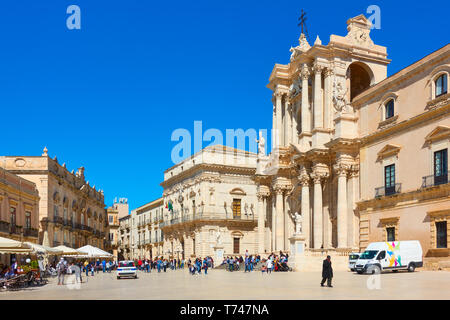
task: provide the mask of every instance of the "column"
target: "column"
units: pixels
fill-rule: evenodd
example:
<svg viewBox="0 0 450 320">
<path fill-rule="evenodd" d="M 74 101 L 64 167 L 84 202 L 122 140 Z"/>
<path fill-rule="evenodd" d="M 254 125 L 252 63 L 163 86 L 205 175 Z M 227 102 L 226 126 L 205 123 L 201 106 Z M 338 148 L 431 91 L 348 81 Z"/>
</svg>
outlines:
<svg viewBox="0 0 450 320">
<path fill-rule="evenodd" d="M 352 171 L 350 173 L 347 186 L 348 192 L 348 203 L 347 201 L 348 209 L 348 221 L 347 225 L 348 231 L 348 247 L 357 247 L 357 234 L 356 229 L 357 225 L 355 220 L 356 220 L 354 212 L 355 208 L 355 204 L 357 195 L 358 171 L 357 169 L 352 167 Z"/>
<path fill-rule="evenodd" d="M 323 112 L 322 99 L 321 84 L 321 80 L 322 66 L 321 66 L 316 63 L 315 62 L 313 67 L 314 75 L 314 128 L 323 128 Z"/>
<path fill-rule="evenodd" d="M 292 103 L 291 101 L 291 131 L 292 129 L 291 136 L 291 142 L 294 144 L 298 144 L 297 122 L 297 114 L 296 103 Z"/>
<path fill-rule="evenodd" d="M 277 146 L 280 146 L 283 140 L 282 139 L 283 130 L 282 121 L 282 93 L 278 92 L 276 94 L 276 123 L 277 131 L 275 131 L 276 136 L 275 137 L 275 142 Z"/>
<path fill-rule="evenodd" d="M 322 196 L 321 175 L 314 173 L 312 177 L 314 181 L 314 199 L 313 206 L 314 204 L 313 211 L 313 226 L 314 232 L 313 230 L 314 248 L 319 249 L 323 244 L 323 229 L 322 231 L 323 223 Z"/>
<path fill-rule="evenodd" d="M 277 123 L 276 116 L 277 118 L 276 109 L 276 104 L 275 100 L 276 102 L 275 93 L 273 97 L 272 96 L 273 110 L 273 131 L 275 132 L 277 128 Z"/>
<path fill-rule="evenodd" d="M 285 102 L 285 134 L 284 145 L 287 146 L 292 142 L 291 136 L 292 132 L 291 127 L 291 106 L 289 101 L 288 100 L 287 96 L 286 95 Z"/>
<path fill-rule="evenodd" d="M 268 198 L 267 196 L 263 198 L 263 238 L 264 236 L 263 243 L 263 252 L 266 252 L 266 250 L 270 250 L 270 246 L 269 248 L 267 241 L 266 243 L 266 228 L 265 224 L 267 220 L 267 204 Z"/>
<path fill-rule="evenodd" d="M 257 223 L 258 229 L 258 253 L 260 254 L 264 253 L 264 207 L 263 203 L 264 199 L 262 194 L 261 193 L 257 193 L 257 197 L 258 205 L 257 210 L 258 208 L 258 225 Z"/>
<path fill-rule="evenodd" d="M 303 64 L 300 76 L 301 76 L 302 82 L 302 87 L 301 110 L 301 121 L 302 133 L 311 131 L 310 124 L 310 111 L 309 107 L 308 86 L 309 72 L 308 68 L 306 64 Z"/>
<path fill-rule="evenodd" d="M 332 82 L 331 78 L 333 74 L 333 70 L 329 68 L 326 68 L 324 74 L 325 78 L 324 79 L 324 109 L 323 107 L 324 113 L 324 128 L 330 129 L 333 127 L 332 122 L 332 108 L 331 104 L 332 86 Z"/>
<path fill-rule="evenodd" d="M 347 169 L 345 165 L 340 164 L 335 166 L 335 170 L 337 174 L 338 178 L 338 186 L 337 213 L 337 236 L 338 240 L 337 247 L 340 248 L 347 248 L 347 214 L 348 216 L 347 207 Z"/>
<path fill-rule="evenodd" d="M 306 239 L 306 244 L 307 248 L 311 248 L 311 239 L 310 216 L 310 205 L 309 201 L 310 199 L 310 195 L 309 186 L 310 178 L 305 169 L 301 174 L 299 178 L 302 187 L 301 192 L 301 212 L 303 219 L 302 231 L 305 235 Z"/>
<path fill-rule="evenodd" d="M 276 251 L 283 250 L 284 250 L 283 243 L 284 245 L 284 218 L 283 197 L 283 189 L 277 187 L 275 191 L 276 193 L 276 238 L 275 245 Z"/>
<path fill-rule="evenodd" d="M 276 233 L 277 235 L 276 228 L 276 195 L 274 191 L 272 194 L 272 236 L 271 249 L 272 253 L 276 248 L 275 243 L 276 245 Z"/>
</svg>

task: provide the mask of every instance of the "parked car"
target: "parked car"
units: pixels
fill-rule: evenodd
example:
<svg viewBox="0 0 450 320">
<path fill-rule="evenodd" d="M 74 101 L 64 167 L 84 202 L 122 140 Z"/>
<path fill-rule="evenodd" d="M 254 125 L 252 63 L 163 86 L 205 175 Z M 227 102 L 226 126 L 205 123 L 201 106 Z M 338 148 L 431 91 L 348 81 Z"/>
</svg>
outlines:
<svg viewBox="0 0 450 320">
<path fill-rule="evenodd" d="M 411 241 L 376 242 L 369 244 L 365 251 L 361 254 L 355 264 L 354 268 L 359 274 L 366 273 L 378 273 L 385 270 L 391 270 L 395 271 L 402 270 L 407 270 L 410 272 L 414 272 L 416 268 L 423 266 L 423 255 L 422 248 L 418 240 Z"/>
<path fill-rule="evenodd" d="M 355 264 L 361 254 L 362 253 L 357 253 L 353 252 L 349 254 L 349 268 L 351 271 L 355 271 L 354 266 L 355 268 Z"/>
<path fill-rule="evenodd" d="M 123 277 L 132 277 L 136 279 L 137 279 L 137 269 L 135 264 L 134 261 L 129 261 L 125 260 L 127 261 L 120 261 L 117 268 L 116 272 L 117 274 L 117 279 L 119 279 Z"/>
</svg>

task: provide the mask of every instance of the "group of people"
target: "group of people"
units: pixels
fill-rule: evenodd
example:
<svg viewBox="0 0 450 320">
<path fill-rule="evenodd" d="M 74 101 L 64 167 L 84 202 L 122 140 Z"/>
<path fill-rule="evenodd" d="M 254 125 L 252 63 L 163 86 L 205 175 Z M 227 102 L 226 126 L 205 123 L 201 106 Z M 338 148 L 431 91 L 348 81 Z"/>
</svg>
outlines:
<svg viewBox="0 0 450 320">
<path fill-rule="evenodd" d="M 0 279 L 3 279 L 7 280 L 12 278 L 17 274 L 19 267 L 17 261 L 14 259 L 11 265 L 11 266 L 0 264 Z"/>
<path fill-rule="evenodd" d="M 140 259 L 134 262 L 139 270 L 146 272 L 150 272 L 154 270 L 166 272 L 168 268 L 169 269 L 174 270 L 179 269 L 183 269 L 185 264 L 184 259 L 165 259 L 158 257 L 154 259 Z"/>
<path fill-rule="evenodd" d="M 197 275 L 201 274 L 201 270 L 203 269 L 204 270 L 204 274 L 207 275 L 207 272 L 209 268 L 214 268 L 214 261 L 212 257 L 208 256 L 204 258 L 197 258 L 192 262 L 190 258 L 187 263 L 189 272 L 193 275 Z"/>
<path fill-rule="evenodd" d="M 243 256 L 239 256 L 231 257 L 233 256 L 228 256 L 223 260 L 222 264 L 226 264 L 227 267 L 226 270 L 231 271 L 235 271 L 240 270 L 240 266 L 244 264 L 244 272 L 249 272 L 253 271 L 257 264 L 261 261 L 261 257 L 258 255 L 250 255 L 247 249 L 243 258 Z"/>
<path fill-rule="evenodd" d="M 51 274 L 56 274 L 58 277 L 58 285 L 64 285 L 64 278 L 65 274 L 75 274 L 76 281 L 82 283 L 82 273 L 85 273 L 86 277 L 95 275 L 95 272 L 99 273 L 101 271 L 104 273 L 109 273 L 117 268 L 117 261 L 110 261 L 97 259 L 94 261 L 85 260 L 84 262 L 81 260 L 71 261 L 70 263 L 64 258 L 60 258 L 60 262 L 50 264 L 49 268 Z"/>
</svg>

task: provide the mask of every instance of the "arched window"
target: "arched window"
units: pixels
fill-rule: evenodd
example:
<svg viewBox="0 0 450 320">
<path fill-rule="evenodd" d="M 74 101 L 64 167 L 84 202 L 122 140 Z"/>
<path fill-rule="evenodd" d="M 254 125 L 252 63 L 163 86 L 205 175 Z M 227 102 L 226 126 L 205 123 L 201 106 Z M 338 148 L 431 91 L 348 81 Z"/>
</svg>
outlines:
<svg viewBox="0 0 450 320">
<path fill-rule="evenodd" d="M 437 78 L 435 82 L 435 97 L 438 97 L 442 95 L 447 93 L 447 75 L 445 74 L 443 74 Z"/>
<path fill-rule="evenodd" d="M 385 103 L 385 119 L 388 119 L 394 116 L 394 99 L 390 99 L 389 101 Z"/>
</svg>

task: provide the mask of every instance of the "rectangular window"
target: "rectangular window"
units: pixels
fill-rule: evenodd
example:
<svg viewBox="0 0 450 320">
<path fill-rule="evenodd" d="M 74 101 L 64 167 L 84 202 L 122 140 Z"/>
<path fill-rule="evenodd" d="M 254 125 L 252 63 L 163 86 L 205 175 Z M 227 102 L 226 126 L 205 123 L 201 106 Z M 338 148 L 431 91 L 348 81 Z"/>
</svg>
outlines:
<svg viewBox="0 0 450 320">
<path fill-rule="evenodd" d="M 386 229 L 387 237 L 387 241 L 396 241 L 395 236 L 395 227 L 389 227 L 387 228 Z"/>
<path fill-rule="evenodd" d="M 31 212 L 26 211 L 28 212 L 25 213 L 25 228 L 27 229 L 31 229 Z"/>
<path fill-rule="evenodd" d="M 392 99 L 386 103 L 385 110 L 385 114 L 386 114 L 385 118 L 388 119 L 394 116 L 394 100 Z"/>
<path fill-rule="evenodd" d="M 242 217 L 241 216 L 241 199 L 233 199 L 232 206 L 233 217 L 234 219 Z"/>
<path fill-rule="evenodd" d="M 112 224 L 113 222 L 113 216 L 109 216 L 109 223 Z"/>
<path fill-rule="evenodd" d="M 448 247 L 447 240 L 447 221 L 443 221 L 439 222 L 436 222 L 436 240 L 437 248 L 446 248 Z"/>
<path fill-rule="evenodd" d="M 391 164 L 393 165 L 386 166 L 385 169 L 385 195 L 390 195 L 395 193 L 395 164 Z"/>
<path fill-rule="evenodd" d="M 240 239 L 238 238 L 233 238 L 233 252 L 234 254 L 238 254 L 240 251 Z"/>
<path fill-rule="evenodd" d="M 448 183 L 448 174 L 447 167 L 448 169 L 447 154 L 447 149 L 443 149 L 434 153 L 434 184 L 436 185 Z"/>
</svg>

